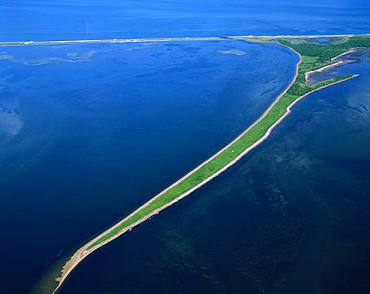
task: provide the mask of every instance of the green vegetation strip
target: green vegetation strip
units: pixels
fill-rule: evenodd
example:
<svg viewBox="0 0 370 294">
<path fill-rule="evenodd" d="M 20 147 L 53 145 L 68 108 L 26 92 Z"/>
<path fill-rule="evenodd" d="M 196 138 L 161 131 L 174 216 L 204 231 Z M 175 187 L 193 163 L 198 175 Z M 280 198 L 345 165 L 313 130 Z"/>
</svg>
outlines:
<svg viewBox="0 0 370 294">
<path fill-rule="evenodd" d="M 322 67 L 334 63 L 331 59 L 353 48 L 364 47 L 370 47 L 370 36 L 355 36 L 343 38 L 342 42 L 336 42 L 325 44 L 318 44 L 307 42 L 295 42 L 295 39 L 279 39 L 278 42 L 292 49 L 297 52 L 302 56 L 302 61 L 298 69 L 298 73 L 296 81 L 263 118 L 248 131 L 225 150 L 187 177 L 132 215 L 127 219 L 99 238 L 86 249 L 88 251 L 118 234 L 123 230 L 150 215 L 158 209 L 173 201 L 203 182 L 226 166 L 234 160 L 246 150 L 262 138 L 273 125 L 287 112 L 287 108 L 295 101 L 302 96 L 321 87 L 349 78 L 350 76 L 340 76 L 317 84 L 313 86 L 309 86 L 305 79 L 305 73 Z"/>
</svg>

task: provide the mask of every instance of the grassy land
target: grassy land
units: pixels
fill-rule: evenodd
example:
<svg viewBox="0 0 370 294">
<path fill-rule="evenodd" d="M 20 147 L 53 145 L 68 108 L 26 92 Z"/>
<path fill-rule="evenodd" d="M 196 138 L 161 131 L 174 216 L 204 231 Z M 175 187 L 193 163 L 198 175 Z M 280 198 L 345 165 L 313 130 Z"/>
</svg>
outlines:
<svg viewBox="0 0 370 294">
<path fill-rule="evenodd" d="M 242 38 L 238 38 L 240 39 L 256 43 L 265 43 L 272 42 L 273 40 L 272 38 L 264 37 L 244 37 Z"/>
<path fill-rule="evenodd" d="M 248 148 L 261 139 L 266 133 L 287 111 L 288 106 L 290 105 L 301 96 L 319 88 L 348 78 L 351 76 L 342 76 L 321 82 L 311 87 L 306 82 L 305 77 L 305 73 L 333 63 L 332 58 L 353 48 L 362 47 L 370 47 L 370 37 L 366 36 L 356 36 L 343 39 L 342 42 L 337 42 L 326 44 L 316 44 L 301 42 L 296 42 L 291 38 L 277 40 L 280 43 L 291 48 L 297 52 L 302 56 L 302 61 L 298 69 L 298 75 L 296 81 L 263 118 L 241 137 L 230 146 L 210 161 L 177 184 L 150 203 L 143 207 L 134 214 L 119 225 L 99 238 L 86 249 L 88 251 L 119 233 L 129 226 L 146 217 L 158 209 L 179 197 L 207 179 L 223 168 L 234 160 Z"/>
</svg>

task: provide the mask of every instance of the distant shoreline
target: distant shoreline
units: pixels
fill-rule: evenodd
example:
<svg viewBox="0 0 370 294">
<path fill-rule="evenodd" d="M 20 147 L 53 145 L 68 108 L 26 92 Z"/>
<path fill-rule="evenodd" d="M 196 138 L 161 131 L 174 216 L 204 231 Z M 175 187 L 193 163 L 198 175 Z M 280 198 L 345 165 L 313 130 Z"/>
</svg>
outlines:
<svg viewBox="0 0 370 294">
<path fill-rule="evenodd" d="M 62 45 L 85 44 L 114 43 L 112 44 L 129 43 L 139 43 L 162 42 L 172 42 L 195 41 L 210 41 L 235 40 L 262 39 L 260 40 L 267 39 L 290 38 L 329 38 L 342 37 L 365 36 L 370 36 L 370 34 L 338 34 L 336 35 L 256 35 L 234 36 L 227 36 L 205 37 L 180 37 L 146 38 L 124 38 L 102 39 L 88 39 L 66 40 L 35 41 L 30 40 L 28 41 L 0 42 L 0 47 L 23 46 L 31 46 L 54 45 Z"/>
</svg>

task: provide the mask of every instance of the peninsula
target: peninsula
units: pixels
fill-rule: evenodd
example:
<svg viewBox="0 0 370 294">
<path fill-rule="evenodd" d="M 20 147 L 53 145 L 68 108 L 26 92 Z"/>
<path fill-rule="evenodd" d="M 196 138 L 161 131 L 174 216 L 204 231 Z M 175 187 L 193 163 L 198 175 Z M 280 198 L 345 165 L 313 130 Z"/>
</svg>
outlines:
<svg viewBox="0 0 370 294">
<path fill-rule="evenodd" d="M 245 36 L 232 37 L 198 38 L 200 40 L 217 40 L 234 39 L 262 42 L 274 42 L 291 50 L 299 56 L 294 77 L 288 87 L 283 91 L 260 117 L 241 134 L 221 150 L 177 181 L 117 223 L 91 240 L 76 251 L 64 266 L 59 277 L 57 278 L 58 284 L 55 293 L 68 276 L 81 261 L 96 250 L 168 207 L 187 196 L 194 191 L 211 180 L 231 166 L 251 150 L 256 147 L 267 138 L 273 129 L 290 113 L 291 107 L 301 99 L 313 92 L 332 85 L 351 79 L 357 75 L 339 76 L 313 85 L 309 84 L 306 79 L 307 73 L 313 72 L 338 62 L 337 57 L 356 48 L 370 47 L 370 36 L 366 35 L 357 36 L 351 35 L 343 36 L 325 36 L 332 40 L 322 44 L 317 42 L 313 39 L 320 36 L 301 36 L 297 37 L 287 36 L 274 37 L 270 36 L 257 37 Z M 159 41 L 172 41 L 173 39 L 164 38 Z M 184 41 L 189 38 L 179 38 Z M 22 43 L 17 45 L 30 45 Z M 73 40 L 73 44 L 79 42 Z M 49 43 L 54 44 L 55 41 Z"/>
</svg>

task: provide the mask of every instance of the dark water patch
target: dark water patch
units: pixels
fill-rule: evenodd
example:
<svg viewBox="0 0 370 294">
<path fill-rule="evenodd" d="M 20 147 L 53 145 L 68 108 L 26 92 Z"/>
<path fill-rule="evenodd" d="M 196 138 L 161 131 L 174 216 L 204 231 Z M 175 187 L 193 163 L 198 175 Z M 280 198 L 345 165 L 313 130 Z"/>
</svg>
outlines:
<svg viewBox="0 0 370 294">
<path fill-rule="evenodd" d="M 345 38 L 341 37 L 319 37 L 317 38 L 302 38 L 294 40 L 294 42 L 299 43 L 319 44 L 321 45 L 330 44 L 336 44 L 341 43 L 345 41 Z"/>
<path fill-rule="evenodd" d="M 318 38 L 314 39 L 314 41 L 320 44 L 327 44 L 331 42 L 331 39 L 327 38 Z"/>
</svg>

